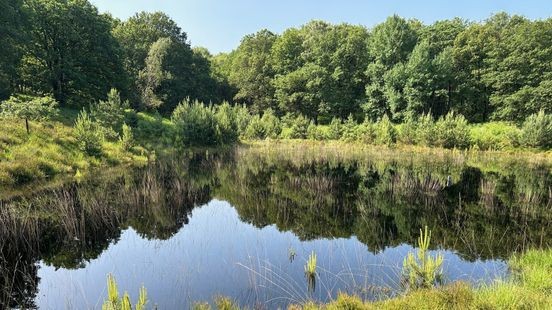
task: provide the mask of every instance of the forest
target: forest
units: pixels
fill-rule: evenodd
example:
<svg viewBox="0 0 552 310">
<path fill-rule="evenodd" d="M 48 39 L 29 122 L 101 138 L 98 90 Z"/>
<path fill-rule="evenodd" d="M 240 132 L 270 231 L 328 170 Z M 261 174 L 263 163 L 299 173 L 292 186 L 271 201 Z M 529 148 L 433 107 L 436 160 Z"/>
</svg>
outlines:
<svg viewBox="0 0 552 310">
<path fill-rule="evenodd" d="M 457 18 L 426 25 L 417 20 L 391 16 L 373 27 L 312 21 L 298 28 L 290 28 L 279 34 L 264 30 L 245 36 L 237 48 L 231 52 L 212 55 L 204 48 L 191 46 L 186 33 L 167 14 L 141 12 L 124 21 L 102 13 L 86 0 L 2 0 L 0 4 L 1 23 L 0 98 L 4 100 L 14 95 L 51 96 L 61 107 L 90 108 L 103 99 L 112 87 L 118 90 L 135 110 L 157 111 L 168 116 L 184 98 L 215 104 L 225 101 L 246 105 L 253 113 L 261 113 L 271 108 L 278 117 L 286 114 L 301 115 L 318 124 L 329 124 L 333 118 L 376 121 L 387 115 L 392 122 L 401 123 L 428 113 L 437 118 L 453 111 L 464 116 L 469 123 L 504 121 L 522 123 L 527 117 L 540 111 L 548 114 L 552 109 L 552 20 L 530 20 L 521 16 L 498 13 L 481 22 L 471 22 Z"/>
</svg>

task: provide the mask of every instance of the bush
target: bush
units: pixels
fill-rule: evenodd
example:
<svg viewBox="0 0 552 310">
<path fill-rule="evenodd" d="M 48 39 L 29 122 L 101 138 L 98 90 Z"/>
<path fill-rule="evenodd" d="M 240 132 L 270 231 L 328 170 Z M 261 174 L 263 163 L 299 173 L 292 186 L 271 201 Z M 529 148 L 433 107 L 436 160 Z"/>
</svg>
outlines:
<svg viewBox="0 0 552 310">
<path fill-rule="evenodd" d="M 57 102 L 52 98 L 48 96 L 42 97 L 36 97 L 24 95 L 20 95 L 18 96 L 13 96 L 0 104 L 0 117 L 8 117 L 18 118 L 24 120 L 26 125 L 27 133 L 30 133 L 28 121 L 32 120 L 36 121 L 50 119 L 57 115 Z"/>
<path fill-rule="evenodd" d="M 240 137 L 244 137 L 248 126 L 250 121 L 252 117 L 248 110 L 246 106 L 244 105 L 238 106 L 238 105 L 234 107 L 234 112 L 237 126 L 238 134 Z"/>
<path fill-rule="evenodd" d="M 418 123 L 416 127 L 416 140 L 417 144 L 428 146 L 434 146 L 436 139 L 436 131 L 434 119 L 430 113 L 421 115 L 419 119 L 418 118 Z"/>
<path fill-rule="evenodd" d="M 161 115 L 156 111 L 153 115 L 142 113 L 138 113 L 138 119 L 136 129 L 137 127 L 137 134 L 143 138 L 152 137 L 162 137 L 165 133 L 165 129 L 163 125 L 163 119 Z"/>
<path fill-rule="evenodd" d="M 417 128 L 416 124 L 412 118 L 408 118 L 404 123 L 399 125 L 398 128 L 397 140 L 402 143 L 404 144 L 408 144 L 412 145 L 416 144 L 417 140 Z"/>
<path fill-rule="evenodd" d="M 97 156 L 101 154 L 101 145 L 103 138 L 103 136 L 96 123 L 95 124 L 84 109 L 78 116 L 76 122 L 74 126 L 74 133 L 80 150 L 87 154 L 91 156 Z"/>
<path fill-rule="evenodd" d="M 329 126 L 329 139 L 332 140 L 337 140 L 341 138 L 343 129 L 342 126 L 342 120 L 334 117 L 331 122 Z"/>
<path fill-rule="evenodd" d="M 263 125 L 265 134 L 265 138 L 270 138 L 274 139 L 278 138 L 282 130 L 282 127 L 280 121 L 276 115 L 274 113 L 272 109 L 267 109 L 264 113 L 261 119 L 261 121 Z M 306 126 L 305 129 L 306 131 Z"/>
<path fill-rule="evenodd" d="M 254 115 L 250 120 L 246 129 L 245 133 L 245 137 L 248 139 L 264 139 L 266 138 L 265 129 L 259 115 Z"/>
<path fill-rule="evenodd" d="M 127 102 L 122 102 L 119 93 L 116 89 L 111 89 L 107 96 L 107 100 L 105 101 L 100 100 L 99 102 L 90 106 L 90 114 L 93 120 L 100 126 L 103 131 L 105 136 L 111 139 L 115 139 L 120 131 L 125 120 L 125 109 L 129 107 Z"/>
<path fill-rule="evenodd" d="M 307 118 L 302 115 L 300 115 L 294 118 L 289 119 L 287 123 L 289 127 L 284 128 L 281 135 L 283 139 L 303 139 L 307 138 L 307 133 L 310 122 Z"/>
<path fill-rule="evenodd" d="M 545 149 L 548 149 L 552 147 L 552 115 L 548 114 L 547 115 L 542 109 L 539 113 L 530 115 L 525 121 L 522 127 L 521 136 L 520 138 L 522 146 L 529 147 Z"/>
<path fill-rule="evenodd" d="M 216 145 L 222 142 L 219 128 L 215 116 L 215 112 L 213 108 L 205 105 L 197 101 L 191 103 L 186 99 L 175 108 L 172 115 L 172 119 L 175 125 L 176 131 L 175 144 L 180 147 L 189 146 Z"/>
<path fill-rule="evenodd" d="M 130 109 L 125 109 L 124 113 L 125 115 L 124 119 L 124 123 L 131 127 L 136 128 L 138 125 L 139 120 L 137 112 L 133 109 L 128 108 Z"/>
<path fill-rule="evenodd" d="M 342 129 L 341 140 L 348 141 L 353 141 L 357 140 L 357 125 L 353 118 L 352 113 L 344 123 L 343 122 Z"/>
<path fill-rule="evenodd" d="M 386 114 L 384 116 L 378 123 L 376 127 L 376 137 L 375 142 L 378 144 L 386 145 L 390 146 L 396 142 L 396 130 Z"/>
<path fill-rule="evenodd" d="M 222 143 L 235 143 L 238 139 L 238 125 L 236 119 L 235 110 L 231 107 L 229 103 L 225 102 L 223 104 L 216 107 L 215 118 L 220 134 L 220 138 Z"/>
<path fill-rule="evenodd" d="M 330 135 L 328 126 L 319 125 L 315 125 L 314 122 L 311 122 L 308 127 L 307 130 L 307 137 L 308 139 L 317 140 L 328 140 Z"/>
<path fill-rule="evenodd" d="M 250 120 L 245 132 L 245 137 L 248 139 L 262 139 L 271 138 L 275 139 L 279 137 L 282 131 L 280 120 L 276 117 L 271 109 L 267 109 L 261 118 L 259 115 L 254 115 Z"/>
<path fill-rule="evenodd" d="M 133 135 L 132 128 L 125 123 L 124 123 L 122 127 L 122 135 L 120 139 L 121 144 L 123 149 L 127 151 L 131 149 L 133 145 L 134 141 L 134 137 Z"/>
<path fill-rule="evenodd" d="M 376 138 L 375 124 L 374 124 L 367 119 L 365 119 L 365 121 L 361 124 L 359 124 L 356 128 L 356 134 L 357 140 L 367 144 L 372 144 L 375 142 Z"/>
<path fill-rule="evenodd" d="M 470 144 L 470 133 L 467 121 L 462 115 L 455 115 L 454 112 L 450 112 L 444 117 L 442 117 L 436 122 L 435 127 L 437 139 L 437 144 L 445 148 L 467 148 Z"/>
<path fill-rule="evenodd" d="M 518 145 L 520 131 L 516 126 L 503 122 L 492 122 L 472 126 L 470 130 L 470 138 L 471 144 L 481 150 L 500 150 L 513 148 Z"/>
</svg>

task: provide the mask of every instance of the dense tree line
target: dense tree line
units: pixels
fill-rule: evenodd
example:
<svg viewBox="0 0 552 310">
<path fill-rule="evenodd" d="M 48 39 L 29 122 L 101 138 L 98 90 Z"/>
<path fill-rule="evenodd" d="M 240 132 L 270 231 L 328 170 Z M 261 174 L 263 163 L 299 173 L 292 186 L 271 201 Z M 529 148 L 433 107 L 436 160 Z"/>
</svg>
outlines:
<svg viewBox="0 0 552 310">
<path fill-rule="evenodd" d="M 499 13 L 480 23 L 470 22 L 459 19 L 445 20 L 426 25 L 416 20 L 408 20 L 395 15 L 370 29 L 363 26 L 312 21 L 298 28 L 291 28 L 278 35 L 265 29 L 246 36 L 234 51 L 213 56 L 205 48 L 192 48 L 185 32 L 166 14 L 141 12 L 123 21 L 101 13 L 86 0 L 0 0 L 0 99 L 6 99 L 15 94 L 50 95 L 62 106 L 87 107 L 104 99 L 112 87 L 118 90 L 134 109 L 155 110 L 169 116 L 183 99 L 217 103 L 225 100 L 246 105 L 254 113 L 262 113 L 269 109 L 277 116 L 300 115 L 319 124 L 329 124 L 333 118 L 376 121 L 386 116 L 394 123 L 402 123 L 429 114 L 436 119 L 452 111 L 464 115 L 469 122 L 483 122 L 493 120 L 521 122 L 530 115 L 543 111 L 550 114 L 552 107 L 552 19 L 532 21 L 523 17 Z"/>
<path fill-rule="evenodd" d="M 352 114 L 357 121 L 366 118 L 375 121 L 387 115 L 395 122 L 402 122 L 429 113 L 436 118 L 453 111 L 462 114 L 472 123 L 493 120 L 522 121 L 529 115 L 543 110 L 548 113 L 552 110 L 551 96 L 552 50 L 552 19 L 532 21 L 522 17 L 499 13 L 480 24 L 457 19 L 439 21 L 431 25 L 425 25 L 416 20 L 407 20 L 395 15 L 370 30 L 364 27 L 346 24 L 334 25 L 320 21 L 313 21 L 299 28 L 292 28 L 279 35 L 264 30 L 244 38 L 238 48 L 229 54 L 219 55 L 216 65 L 225 73 L 231 86 L 237 89 L 234 100 L 249 104 L 254 111 L 261 111 L 269 107 L 281 115 L 288 113 L 301 114 L 318 122 L 327 123 L 334 117 L 345 119 Z"/>
</svg>

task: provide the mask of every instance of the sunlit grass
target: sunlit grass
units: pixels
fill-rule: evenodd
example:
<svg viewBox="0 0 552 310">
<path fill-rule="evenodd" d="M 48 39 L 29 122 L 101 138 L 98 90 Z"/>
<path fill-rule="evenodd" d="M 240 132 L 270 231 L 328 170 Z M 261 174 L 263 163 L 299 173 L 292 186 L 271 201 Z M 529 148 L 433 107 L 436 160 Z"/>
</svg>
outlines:
<svg viewBox="0 0 552 310">
<path fill-rule="evenodd" d="M 136 147 L 126 151 L 120 141 L 103 141 L 102 146 L 102 155 L 97 157 L 84 154 L 79 150 L 72 126 L 74 121 L 75 113 L 68 109 L 62 109 L 60 115 L 56 120 L 43 122 L 30 122 L 31 133 L 27 134 L 24 123 L 16 119 L 2 119 L 2 126 L 0 126 L 0 184 L 5 190 L 11 188 L 15 189 L 21 186 L 35 182 L 50 181 L 57 176 L 74 176 L 78 170 L 82 176 L 95 167 L 115 166 L 125 163 L 143 163 L 147 161 L 148 153 L 144 148 Z"/>
<path fill-rule="evenodd" d="M 102 306 L 102 310 L 144 310 L 147 302 L 147 294 L 146 290 L 143 286 L 139 292 L 139 297 L 135 307 L 133 307 L 129 296 L 127 292 L 124 293 L 122 297 L 120 297 L 117 284 L 114 277 L 110 273 L 107 278 L 107 287 L 108 295 Z"/>
<path fill-rule="evenodd" d="M 513 256 L 509 263 L 514 273 L 511 278 L 475 288 L 463 282 L 456 282 L 443 287 L 435 288 L 426 288 L 409 292 L 404 295 L 398 297 L 376 302 L 366 302 L 355 296 L 341 294 L 333 301 L 327 304 L 306 303 L 301 305 L 292 305 L 289 309 L 434 309 L 549 309 L 552 304 L 552 249 L 547 250 L 530 250 L 523 254 Z"/>
<path fill-rule="evenodd" d="M 412 252 L 408 253 L 408 256 L 404 259 L 403 268 L 403 272 L 405 273 L 407 284 L 410 289 L 425 288 L 433 287 L 440 278 L 442 274 L 442 269 L 441 267 L 444 259 L 442 254 L 438 254 L 434 257 L 428 254 L 428 251 L 431 238 L 431 231 L 428 231 L 428 227 L 426 225 L 424 231 L 420 230 L 420 235 L 418 241 L 418 249 L 416 258 Z"/>
<path fill-rule="evenodd" d="M 315 252 L 314 254 L 314 250 L 309 256 L 305 266 L 305 273 L 307 276 L 308 277 L 313 277 L 316 275 L 317 261 L 317 257 Z"/>
</svg>

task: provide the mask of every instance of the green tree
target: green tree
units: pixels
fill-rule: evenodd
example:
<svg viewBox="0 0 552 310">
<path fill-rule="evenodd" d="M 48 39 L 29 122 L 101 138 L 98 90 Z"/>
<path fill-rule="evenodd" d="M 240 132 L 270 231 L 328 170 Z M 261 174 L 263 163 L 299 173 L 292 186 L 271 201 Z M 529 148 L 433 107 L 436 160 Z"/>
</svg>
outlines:
<svg viewBox="0 0 552 310">
<path fill-rule="evenodd" d="M 552 147 L 552 115 L 547 114 L 542 110 L 535 114 L 530 115 L 526 120 L 523 125 L 522 129 L 521 140 L 522 145 L 529 147 L 547 149 Z"/>
<path fill-rule="evenodd" d="M 238 48 L 230 54 L 230 68 L 228 80 L 238 90 L 234 98 L 235 102 L 244 103 L 251 107 L 252 111 L 256 113 L 261 112 L 270 107 L 274 107 L 274 89 L 272 85 L 272 80 L 274 76 L 274 72 L 271 59 L 271 48 L 278 36 L 267 30 L 262 30 L 254 34 L 245 36 L 242 40 Z"/>
<path fill-rule="evenodd" d="M 5 117 L 12 117 L 24 120 L 27 134 L 30 134 L 29 120 L 35 121 L 44 120 L 51 118 L 57 114 L 57 108 L 56 110 L 57 102 L 52 98 L 47 96 L 45 97 L 35 97 L 20 95 L 22 96 L 12 97 L 0 104 L 0 116 Z"/>
<path fill-rule="evenodd" d="M 120 93 L 114 88 L 110 90 L 107 96 L 107 100 L 101 100 L 90 106 L 90 114 L 94 121 L 103 129 L 106 136 L 110 138 L 115 138 L 121 130 L 125 117 L 125 109 L 129 107 L 128 103 L 121 100 Z"/>
<path fill-rule="evenodd" d="M 2 47 L 0 50 L 0 100 L 8 98 L 12 92 L 17 73 L 17 67 L 22 55 L 22 50 L 25 42 L 24 21 L 26 17 L 23 10 L 23 0 L 4 0 L 0 2 L 0 46 Z"/>
<path fill-rule="evenodd" d="M 375 62 L 379 62 L 388 68 L 398 63 L 407 61 L 409 55 L 416 45 L 418 38 L 417 29 L 421 27 L 417 21 L 408 21 L 396 15 L 387 18 L 385 22 L 378 25 L 373 29 L 369 42 L 369 53 Z"/>
<path fill-rule="evenodd" d="M 138 74 L 138 80 L 137 84 L 140 94 L 142 104 L 149 109 L 156 109 L 160 107 L 166 99 L 160 92 L 162 83 L 172 78 L 172 74 L 164 69 L 164 65 L 172 42 L 170 38 L 161 38 L 152 44 L 149 50 L 148 56 L 145 61 L 145 66 Z"/>
<path fill-rule="evenodd" d="M 368 118 L 375 121 L 388 113 L 399 119 L 403 116 L 401 114 L 406 106 L 406 100 L 404 96 L 404 89 L 407 78 L 407 73 L 405 64 L 410 54 L 416 45 L 418 38 L 418 32 L 421 27 L 420 23 L 414 20 L 409 21 L 394 15 L 375 27 L 368 41 L 368 50 L 371 62 L 367 68 L 366 72 L 367 85 L 365 89 L 366 99 L 362 107 Z"/>
<path fill-rule="evenodd" d="M 81 107 L 84 102 L 93 101 L 102 98 L 112 86 L 123 90 L 126 86 L 126 78 L 122 69 L 122 60 L 119 46 L 111 34 L 112 18 L 106 15 L 100 15 L 95 7 L 85 0 L 68 0 L 64 1 L 42 0 L 29 0 L 24 3 L 29 16 L 29 28 L 31 44 L 26 48 L 21 68 L 22 76 L 21 85 L 39 92 L 53 93 L 54 98 L 62 105 L 73 104 Z"/>
<path fill-rule="evenodd" d="M 103 137 L 102 132 L 98 126 L 90 117 L 88 113 L 83 109 L 79 114 L 75 123 L 74 128 L 74 134 L 76 138 L 78 144 L 81 151 L 88 155 L 93 156 L 97 156 L 101 155 L 102 149 L 102 144 Z"/>
</svg>

